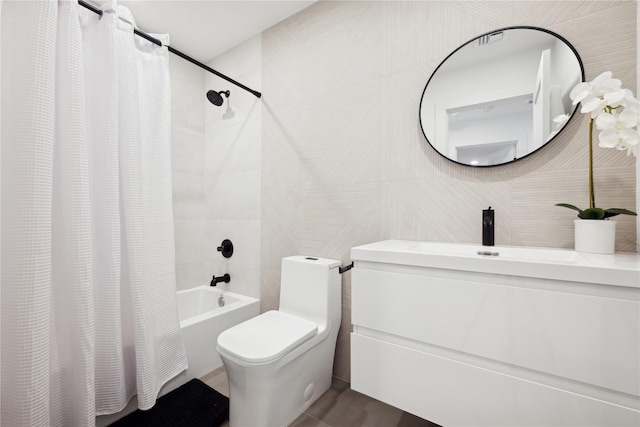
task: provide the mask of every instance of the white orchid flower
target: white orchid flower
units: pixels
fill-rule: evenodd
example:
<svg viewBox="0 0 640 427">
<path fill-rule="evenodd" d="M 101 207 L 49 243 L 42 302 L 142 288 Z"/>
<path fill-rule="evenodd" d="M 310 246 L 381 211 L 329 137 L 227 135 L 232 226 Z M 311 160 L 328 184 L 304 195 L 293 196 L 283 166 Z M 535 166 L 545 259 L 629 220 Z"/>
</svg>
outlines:
<svg viewBox="0 0 640 427">
<path fill-rule="evenodd" d="M 624 141 L 624 145 L 621 145 L 619 149 L 627 149 L 627 156 L 631 155 L 632 154 L 636 156 L 637 157 L 640 152 L 640 140 L 639 135 L 636 131 L 634 138 L 629 138 Z"/>
<path fill-rule="evenodd" d="M 607 92 L 599 96 L 589 96 L 582 101 L 581 113 L 590 113 L 592 118 L 596 118 L 598 116 L 609 107 L 612 108 L 620 107 L 625 99 L 625 94 L 624 90 L 614 90 L 616 91 Z"/>
<path fill-rule="evenodd" d="M 625 93 L 624 99 L 623 99 L 622 103 L 625 107 L 625 109 L 632 109 L 637 112 L 640 112 L 640 101 L 636 98 L 634 96 L 631 90 L 627 89 L 624 89 Z"/>
<path fill-rule="evenodd" d="M 609 107 L 617 107 L 623 104 L 629 95 L 626 89 L 622 89 L 620 80 L 612 78 L 612 73 L 609 71 L 602 73 L 591 82 L 582 82 L 575 86 L 570 95 L 574 105 L 582 102 L 581 113 L 589 113 L 593 119 L 598 116 Z"/>
<path fill-rule="evenodd" d="M 621 81 L 617 79 L 612 79 L 612 72 L 608 71 L 602 73 L 590 82 L 582 82 L 575 86 L 570 93 L 570 97 L 573 101 L 573 106 L 583 101 L 588 101 L 592 98 L 602 98 L 607 93 L 619 90 L 621 87 Z"/>
<path fill-rule="evenodd" d="M 616 107 L 624 104 L 625 97 L 627 89 L 618 90 L 607 92 L 602 96 L 607 105 L 612 107 Z"/>
<path fill-rule="evenodd" d="M 599 116 L 605 109 L 607 105 L 607 101 L 602 98 L 598 97 L 591 97 L 586 99 L 582 102 L 581 113 L 590 113 L 592 118 Z"/>
<path fill-rule="evenodd" d="M 636 215 L 636 213 L 625 209 L 614 208 L 606 209 L 598 208 L 595 202 L 593 171 L 593 124 L 599 129 L 599 146 L 605 148 L 615 148 L 619 150 L 627 150 L 627 155 L 640 155 L 640 103 L 630 90 L 621 88 L 621 81 L 612 78 L 612 73 L 608 71 L 601 74 L 590 83 L 582 82 L 575 86 L 569 95 L 575 105 L 582 103 L 581 112 L 590 114 L 589 119 L 589 136 L 588 140 L 589 152 L 589 208 L 582 210 L 572 204 L 560 203 L 555 205 L 579 211 L 578 217 L 582 219 L 606 219 L 619 214 Z M 567 119 L 561 115 L 554 118 L 554 122 L 559 123 Z"/>
<path fill-rule="evenodd" d="M 637 106 L 640 105 L 640 101 L 634 96 L 632 91 L 628 89 L 624 89 L 625 95 L 624 101 L 623 103 L 628 106 L 635 105 Z"/>
<path fill-rule="evenodd" d="M 601 130 L 612 129 L 617 131 L 626 128 L 633 128 L 637 126 L 640 118 L 637 112 L 626 109 L 616 115 L 609 113 L 602 113 L 596 118 L 595 122 L 597 129 Z"/>
<path fill-rule="evenodd" d="M 615 148 L 619 150 L 632 149 L 629 151 L 633 151 L 633 147 L 637 147 L 639 142 L 639 136 L 637 131 L 629 128 L 623 128 L 619 130 L 613 129 L 606 129 L 601 132 L 599 136 L 599 146 L 603 148 Z"/>
<path fill-rule="evenodd" d="M 568 114 L 562 114 L 558 115 L 553 118 L 553 122 L 557 124 L 555 126 L 556 130 L 558 130 L 569 120 L 571 116 Z"/>
<path fill-rule="evenodd" d="M 599 146 L 605 148 L 615 148 L 619 150 L 627 150 L 629 154 L 640 155 L 640 149 L 640 102 L 633 94 L 631 90 L 622 88 L 620 80 L 612 78 L 612 72 L 607 71 L 602 73 L 590 82 L 582 82 L 575 86 L 570 93 L 570 97 L 575 105 L 582 103 L 581 113 L 589 113 L 595 124 L 596 128 L 601 131 L 599 135 Z M 569 118 L 564 115 L 559 115 L 553 119 L 555 123 L 562 124 Z"/>
</svg>

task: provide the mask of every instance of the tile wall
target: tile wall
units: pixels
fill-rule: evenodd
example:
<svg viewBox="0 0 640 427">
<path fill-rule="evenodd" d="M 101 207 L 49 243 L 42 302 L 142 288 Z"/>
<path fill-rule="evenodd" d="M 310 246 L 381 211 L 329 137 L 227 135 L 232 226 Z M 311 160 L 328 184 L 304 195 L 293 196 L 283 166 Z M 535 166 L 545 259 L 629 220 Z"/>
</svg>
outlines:
<svg viewBox="0 0 640 427">
<path fill-rule="evenodd" d="M 177 288 L 184 289 L 209 283 L 213 275 L 231 274 L 232 278 L 229 284 L 218 284 L 223 288 L 249 296 L 260 298 L 260 214 L 261 108 L 258 98 L 172 54 L 170 61 L 172 84 L 172 144 L 173 198 L 175 231 Z M 210 61 L 207 65 L 255 90 L 260 90 L 260 35 Z M 230 97 L 218 108 L 205 99 L 209 89 L 220 91 L 231 90 Z M 233 241 L 235 254 L 227 260 L 216 249 L 226 237 Z"/>
<path fill-rule="evenodd" d="M 235 292 L 254 297 L 260 298 L 261 180 L 261 126 L 262 110 L 260 99 L 248 92 L 212 74 L 207 73 L 204 93 L 209 90 L 230 91 L 230 96 L 220 108 L 207 101 L 204 109 L 205 115 L 206 142 L 204 152 L 205 243 L 204 248 L 205 269 L 208 276 L 230 273 L 231 283 L 218 285 Z M 261 37 L 258 35 L 208 62 L 210 67 L 257 91 L 261 90 Z M 230 239 L 234 245 L 234 255 L 230 258 L 224 258 L 216 249 L 224 239 Z"/>
<path fill-rule="evenodd" d="M 582 56 L 588 81 L 608 69 L 628 87 L 636 88 L 636 1 L 322 1 L 262 33 L 262 55 L 261 268 L 262 310 L 278 307 L 280 258 L 297 253 L 349 260 L 351 247 L 387 238 L 461 242 L 481 242 L 480 211 L 491 205 L 496 211 L 496 244 L 571 248 L 573 244 L 573 214 L 553 205 L 559 201 L 583 205 L 587 199 L 587 128 L 584 116 L 576 117 L 554 143 L 536 154 L 511 165 L 485 169 L 463 167 L 443 159 L 430 148 L 422 134 L 418 121 L 419 98 L 431 73 L 451 50 L 481 33 L 512 25 L 529 25 L 547 28 L 567 38 Z M 636 160 L 613 150 L 595 150 L 597 204 L 632 208 L 636 206 Z M 343 277 L 343 317 L 333 374 L 349 381 L 350 274 Z M 636 248 L 636 219 L 624 215 L 618 221 L 617 250 L 630 251 Z"/>
<path fill-rule="evenodd" d="M 174 232 L 176 255 L 176 276 L 178 290 L 201 285 L 206 278 L 205 271 L 205 216 L 204 179 L 205 163 L 204 159 L 205 137 L 205 122 L 204 95 L 205 71 L 174 55 L 170 55 L 171 90 L 172 96 L 172 163 L 173 185 Z"/>
</svg>

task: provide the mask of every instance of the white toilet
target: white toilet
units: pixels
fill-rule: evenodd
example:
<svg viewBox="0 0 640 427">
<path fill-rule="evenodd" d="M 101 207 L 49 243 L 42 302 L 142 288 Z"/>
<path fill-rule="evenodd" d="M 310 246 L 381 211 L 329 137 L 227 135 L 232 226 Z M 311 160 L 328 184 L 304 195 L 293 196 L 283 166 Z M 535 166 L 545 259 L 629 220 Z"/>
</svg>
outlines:
<svg viewBox="0 0 640 427">
<path fill-rule="evenodd" d="M 283 258 L 279 310 L 272 310 L 228 329 L 219 335 L 217 348 L 226 369 L 230 390 L 230 427 L 272 427 L 285 426 L 296 418 L 330 387 L 335 347 L 341 316 L 341 278 L 339 272 L 340 261 L 327 259 L 299 256 Z"/>
</svg>

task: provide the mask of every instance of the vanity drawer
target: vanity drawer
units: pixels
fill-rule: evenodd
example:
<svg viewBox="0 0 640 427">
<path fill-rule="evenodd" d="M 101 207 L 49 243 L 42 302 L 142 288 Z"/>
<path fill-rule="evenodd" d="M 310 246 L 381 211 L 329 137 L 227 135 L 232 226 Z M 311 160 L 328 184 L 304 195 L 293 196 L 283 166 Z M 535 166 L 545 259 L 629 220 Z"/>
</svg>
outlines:
<svg viewBox="0 0 640 427">
<path fill-rule="evenodd" d="M 443 426 L 499 426 L 639 426 L 640 413 L 636 410 L 542 384 L 454 360 L 352 333 L 351 338 L 351 388 Z"/>
<path fill-rule="evenodd" d="M 511 286 L 480 281 L 355 268 L 353 272 L 352 295 L 352 321 L 355 331 L 360 327 L 411 340 L 417 343 L 424 343 L 601 387 L 635 396 L 640 395 L 640 356 L 640 303 L 634 299 L 609 298 L 570 292 L 566 287 L 554 292 L 551 285 L 541 289 L 519 286 L 518 278 L 513 278 Z"/>
</svg>

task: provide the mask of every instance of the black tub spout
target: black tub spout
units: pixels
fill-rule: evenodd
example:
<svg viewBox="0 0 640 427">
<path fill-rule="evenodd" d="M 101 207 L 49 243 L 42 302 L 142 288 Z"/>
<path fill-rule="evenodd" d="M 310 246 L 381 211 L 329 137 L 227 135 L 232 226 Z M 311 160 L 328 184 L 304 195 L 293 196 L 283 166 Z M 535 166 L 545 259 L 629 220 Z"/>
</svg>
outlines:
<svg viewBox="0 0 640 427">
<path fill-rule="evenodd" d="M 225 274 L 222 276 L 217 276 L 219 277 L 213 276 L 210 286 L 216 286 L 218 282 L 219 284 L 220 282 L 229 283 L 230 281 L 230 276 L 229 274 Z"/>
</svg>

